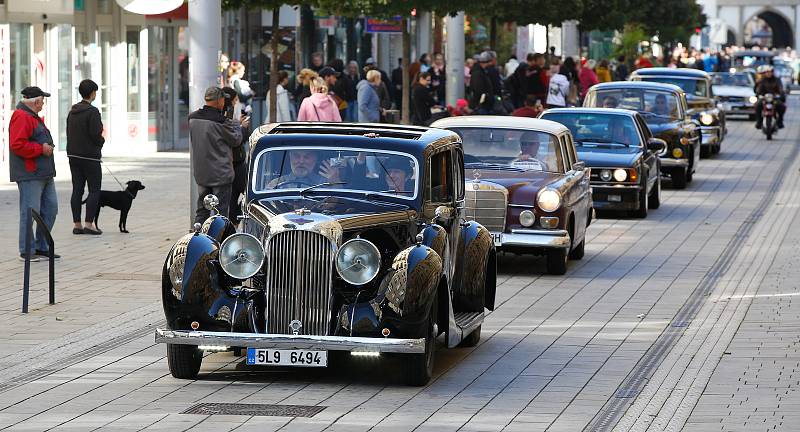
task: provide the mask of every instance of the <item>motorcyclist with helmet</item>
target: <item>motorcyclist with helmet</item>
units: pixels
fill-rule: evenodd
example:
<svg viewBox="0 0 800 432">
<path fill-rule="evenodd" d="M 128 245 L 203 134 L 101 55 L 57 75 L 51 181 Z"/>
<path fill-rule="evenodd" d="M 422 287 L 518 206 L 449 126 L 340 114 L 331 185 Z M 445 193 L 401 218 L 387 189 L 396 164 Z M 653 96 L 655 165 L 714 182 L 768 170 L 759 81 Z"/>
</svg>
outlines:
<svg viewBox="0 0 800 432">
<path fill-rule="evenodd" d="M 756 84 L 755 89 L 755 93 L 759 98 L 755 106 L 757 123 L 755 128 L 760 129 L 763 127 L 763 120 L 762 113 L 764 100 L 762 96 L 772 93 L 775 97 L 775 107 L 777 114 L 777 126 L 779 129 L 784 127 L 783 122 L 784 115 L 786 110 L 786 106 L 785 102 L 786 98 L 782 84 L 779 78 L 774 76 L 773 66 L 769 65 L 761 65 L 757 70 L 761 77 Z"/>
</svg>

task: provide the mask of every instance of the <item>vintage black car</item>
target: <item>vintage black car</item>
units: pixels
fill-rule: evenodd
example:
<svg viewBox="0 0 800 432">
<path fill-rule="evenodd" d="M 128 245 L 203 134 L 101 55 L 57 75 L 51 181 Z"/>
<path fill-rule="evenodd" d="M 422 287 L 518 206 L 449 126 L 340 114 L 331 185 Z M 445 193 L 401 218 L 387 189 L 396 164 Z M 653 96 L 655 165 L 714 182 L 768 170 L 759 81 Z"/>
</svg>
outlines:
<svg viewBox="0 0 800 432">
<path fill-rule="evenodd" d="M 247 350 L 247 365 L 326 366 L 329 351 L 376 357 L 388 353 L 402 354 L 407 383 L 421 386 L 431 378 L 437 337 L 444 332 L 447 346 L 473 346 L 478 343 L 485 309 L 494 309 L 496 281 L 496 254 L 490 232 L 478 223 L 464 220 L 463 150 L 457 134 L 439 129 L 388 125 L 325 123 L 289 123 L 264 125 L 252 134 L 245 216 L 237 228 L 225 216 L 214 215 L 177 242 L 166 257 L 162 277 L 162 298 L 168 328 L 156 330 L 156 342 L 166 343 L 170 373 L 177 378 L 194 378 L 199 372 L 203 351 Z"/>
<path fill-rule="evenodd" d="M 461 116 L 439 120 L 431 125 L 454 131 L 461 137 L 465 153 L 466 207 L 468 219 L 476 220 L 491 231 L 497 248 L 504 252 L 545 254 L 547 270 L 552 274 L 565 274 L 569 259 L 581 259 L 584 254 L 586 229 L 592 220 L 592 204 L 589 186 L 589 171 L 578 157 L 568 129 L 561 125 L 550 121 L 523 117 L 495 116 Z"/>
<path fill-rule="evenodd" d="M 689 117 L 687 100 L 684 91 L 675 85 L 651 82 L 633 81 L 602 83 L 591 87 L 584 101 L 584 107 L 599 107 L 628 109 L 636 111 L 642 115 L 654 136 L 663 139 L 668 145 L 668 152 L 660 157 L 661 172 L 671 177 L 673 188 L 682 189 L 691 181 L 699 163 L 700 151 L 700 131 L 698 125 Z"/>
<path fill-rule="evenodd" d="M 630 76 L 630 80 L 637 81 L 658 82 L 676 85 L 682 88 L 685 92 L 689 108 L 689 115 L 701 128 L 701 157 L 706 157 L 720 152 L 722 143 L 727 132 L 725 114 L 717 105 L 717 101 L 713 95 L 712 82 L 709 74 L 701 70 L 686 68 L 645 68 L 634 71 Z"/>
<path fill-rule="evenodd" d="M 667 145 L 663 140 L 654 137 L 641 115 L 632 110 L 600 108 L 564 108 L 548 110 L 541 114 L 541 118 L 561 123 L 571 131 L 579 158 L 591 169 L 590 179 L 594 208 L 598 211 L 630 211 L 637 217 L 646 218 L 649 209 L 657 209 L 660 205 L 661 184 L 659 155 L 666 153 Z"/>
</svg>

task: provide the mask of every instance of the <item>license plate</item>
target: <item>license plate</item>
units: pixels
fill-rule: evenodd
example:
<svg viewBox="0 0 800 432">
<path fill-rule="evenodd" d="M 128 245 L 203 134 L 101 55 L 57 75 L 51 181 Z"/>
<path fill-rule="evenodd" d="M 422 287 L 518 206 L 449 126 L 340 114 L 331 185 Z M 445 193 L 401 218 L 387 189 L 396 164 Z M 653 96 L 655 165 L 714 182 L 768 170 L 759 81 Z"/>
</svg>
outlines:
<svg viewBox="0 0 800 432">
<path fill-rule="evenodd" d="M 293 350 L 264 349 L 252 348 L 248 348 L 247 353 L 247 365 L 254 365 L 281 366 L 309 367 L 323 367 L 327 366 L 327 351 Z"/>
<path fill-rule="evenodd" d="M 608 198 L 607 198 L 609 202 L 621 202 L 622 200 L 622 196 L 620 195 L 608 195 Z"/>
<path fill-rule="evenodd" d="M 502 233 L 491 233 L 493 240 L 495 246 L 498 247 L 502 245 Z"/>
</svg>

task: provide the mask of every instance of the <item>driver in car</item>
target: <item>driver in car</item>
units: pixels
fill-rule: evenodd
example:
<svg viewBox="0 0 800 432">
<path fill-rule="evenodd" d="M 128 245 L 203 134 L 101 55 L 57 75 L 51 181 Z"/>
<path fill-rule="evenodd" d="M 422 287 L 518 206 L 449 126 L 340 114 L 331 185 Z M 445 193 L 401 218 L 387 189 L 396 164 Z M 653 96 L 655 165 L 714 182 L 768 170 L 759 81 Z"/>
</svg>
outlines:
<svg viewBox="0 0 800 432">
<path fill-rule="evenodd" d="M 630 136 L 629 131 L 625 126 L 624 119 L 620 118 L 615 118 L 610 121 L 609 128 L 610 140 L 616 143 L 626 144 L 624 145 L 630 146 L 633 142 Z"/>
<path fill-rule="evenodd" d="M 612 96 L 607 96 L 603 99 L 602 106 L 604 108 L 617 108 L 619 104 L 619 102 L 616 97 Z"/>
<path fill-rule="evenodd" d="M 538 156 L 540 146 L 539 133 L 532 131 L 526 131 L 520 137 L 520 155 L 512 161 L 510 165 L 529 169 L 545 170 L 545 163 L 537 158 Z"/>
<path fill-rule="evenodd" d="M 658 94 L 655 98 L 655 103 L 651 111 L 652 113 L 663 116 L 666 116 L 670 114 L 670 109 L 668 105 L 666 96 L 662 94 Z"/>
<path fill-rule="evenodd" d="M 300 188 L 312 186 L 327 182 L 332 183 L 341 182 L 341 177 L 340 168 L 332 166 L 328 160 L 324 160 L 318 165 L 318 161 L 319 156 L 317 152 L 312 150 L 289 150 L 288 153 L 291 171 L 292 172 L 274 179 L 268 183 L 267 189 L 286 188 Z M 319 170 L 315 171 L 317 167 L 319 165 Z"/>
</svg>

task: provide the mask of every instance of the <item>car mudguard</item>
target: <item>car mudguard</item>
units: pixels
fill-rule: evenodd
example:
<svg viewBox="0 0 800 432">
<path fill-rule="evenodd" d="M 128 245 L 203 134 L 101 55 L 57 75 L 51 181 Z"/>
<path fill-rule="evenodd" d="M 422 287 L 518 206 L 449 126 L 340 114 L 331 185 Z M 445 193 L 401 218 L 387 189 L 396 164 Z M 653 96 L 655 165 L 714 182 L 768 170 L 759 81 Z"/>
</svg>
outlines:
<svg viewBox="0 0 800 432">
<path fill-rule="evenodd" d="M 496 253 L 491 234 L 486 228 L 473 220 L 462 225 L 458 242 L 457 260 L 453 286 L 453 312 L 482 312 L 484 307 L 490 310 L 494 309 L 496 286 Z"/>
<path fill-rule="evenodd" d="M 422 244 L 418 244 L 403 250 L 396 255 L 389 270 L 382 279 L 376 297 L 368 301 L 343 306 L 339 314 L 339 328 L 344 332 L 356 336 L 378 336 L 383 328 L 389 329 L 393 337 L 419 337 L 425 333 L 425 326 L 443 274 L 442 259 L 435 250 Z"/>
<path fill-rule="evenodd" d="M 211 237 L 221 244 L 227 237 L 235 233 L 236 229 L 232 222 L 227 217 L 220 215 L 215 215 L 206 219 L 206 221 L 202 224 L 200 232 Z"/>
<path fill-rule="evenodd" d="M 198 232 L 188 234 L 177 241 L 170 251 L 165 262 L 162 273 L 162 301 L 167 322 L 170 329 L 191 329 L 191 322 L 198 322 L 199 330 L 220 331 L 231 331 L 235 322 L 248 322 L 249 320 L 238 315 L 248 312 L 247 299 L 239 299 L 238 290 L 230 290 L 226 285 L 226 279 L 218 263 L 219 242 L 211 236 Z"/>
</svg>

